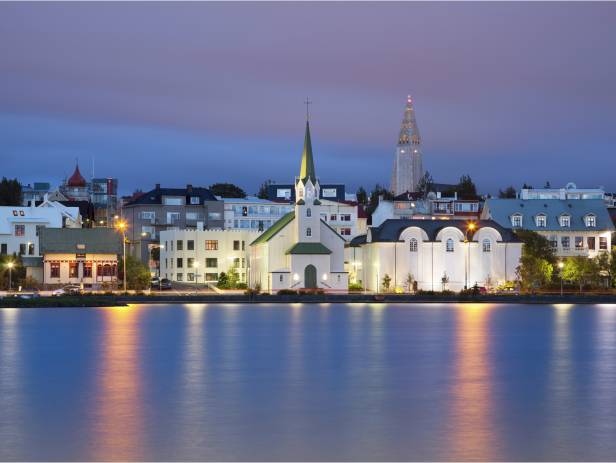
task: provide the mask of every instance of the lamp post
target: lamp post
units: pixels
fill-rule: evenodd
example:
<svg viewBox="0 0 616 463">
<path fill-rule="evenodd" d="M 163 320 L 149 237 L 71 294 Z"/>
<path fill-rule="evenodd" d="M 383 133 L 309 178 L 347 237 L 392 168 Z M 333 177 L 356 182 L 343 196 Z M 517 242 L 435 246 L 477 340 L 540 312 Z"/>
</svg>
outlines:
<svg viewBox="0 0 616 463">
<path fill-rule="evenodd" d="M 9 270 L 9 292 L 11 291 L 12 287 L 12 269 L 14 265 L 14 262 L 11 261 L 7 263 L 7 266 Z"/>
<path fill-rule="evenodd" d="M 198 273 L 199 263 L 198 261 L 194 261 L 193 263 L 193 267 L 195 270 L 195 279 L 197 287 L 198 290 L 198 278 L 199 274 Z"/>
<path fill-rule="evenodd" d="M 123 255 L 123 291 L 126 292 L 127 290 L 127 286 L 126 263 L 126 231 L 127 225 L 125 221 L 121 221 L 117 223 L 116 228 L 122 233 Z"/>
<path fill-rule="evenodd" d="M 563 295 L 563 269 L 564 265 L 563 261 L 559 261 L 558 264 L 558 266 L 561 278 L 560 293 L 561 298 Z"/>
<path fill-rule="evenodd" d="M 468 274 L 470 270 L 470 243 L 468 239 L 468 232 L 473 231 L 476 227 L 475 222 L 469 222 L 466 229 L 465 236 L 465 243 L 467 244 L 466 249 L 465 264 L 464 262 L 465 268 L 465 283 L 464 290 L 468 289 Z"/>
</svg>

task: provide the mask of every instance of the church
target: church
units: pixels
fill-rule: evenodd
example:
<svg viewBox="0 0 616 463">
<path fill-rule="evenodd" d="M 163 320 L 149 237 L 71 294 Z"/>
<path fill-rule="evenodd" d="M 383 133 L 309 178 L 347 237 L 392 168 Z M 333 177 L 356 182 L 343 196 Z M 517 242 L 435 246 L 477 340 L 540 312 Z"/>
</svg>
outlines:
<svg viewBox="0 0 616 463">
<path fill-rule="evenodd" d="M 250 245 L 250 271 L 249 280 L 251 288 L 260 287 L 262 291 L 274 293 L 283 289 L 299 290 L 308 289 L 319 289 L 329 292 L 348 292 L 348 274 L 344 268 L 344 253 L 345 239 L 326 223 L 322 218 L 326 213 L 319 199 L 320 185 L 316 175 L 312 150 L 309 122 L 307 121 L 299 176 L 295 180 L 295 200 L 294 210 L 288 213 L 276 222 Z"/>
</svg>

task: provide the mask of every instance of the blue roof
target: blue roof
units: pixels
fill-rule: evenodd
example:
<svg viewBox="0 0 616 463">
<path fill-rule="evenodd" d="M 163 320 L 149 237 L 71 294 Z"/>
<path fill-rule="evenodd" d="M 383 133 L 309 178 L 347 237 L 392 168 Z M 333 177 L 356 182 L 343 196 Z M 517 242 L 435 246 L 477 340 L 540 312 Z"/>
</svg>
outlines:
<svg viewBox="0 0 616 463">
<path fill-rule="evenodd" d="M 577 231 L 610 230 L 615 229 L 604 201 L 600 199 L 592 200 L 578 200 L 540 199 L 525 200 L 515 199 L 489 199 L 485 201 L 483 214 L 503 226 L 508 227 L 512 225 L 511 217 L 515 214 L 522 214 L 522 228 L 535 231 L 562 231 L 566 230 Z M 560 227 L 559 217 L 565 214 L 571 215 L 570 227 Z M 584 218 L 591 213 L 596 217 L 596 227 L 587 227 Z M 540 214 L 546 214 L 546 227 L 537 227 L 535 217 Z"/>
</svg>

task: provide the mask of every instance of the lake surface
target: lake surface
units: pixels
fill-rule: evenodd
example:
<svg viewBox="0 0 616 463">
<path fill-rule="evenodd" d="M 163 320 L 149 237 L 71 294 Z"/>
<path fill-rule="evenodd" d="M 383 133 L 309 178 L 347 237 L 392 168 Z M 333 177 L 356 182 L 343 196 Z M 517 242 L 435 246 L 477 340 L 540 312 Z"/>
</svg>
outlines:
<svg viewBox="0 0 616 463">
<path fill-rule="evenodd" d="M 463 304 L 339 304 L 243 305 L 188 304 L 82 309 L 0 309 L 0 460 L 579 460 L 616 460 L 616 305 L 554 306 Z"/>
</svg>

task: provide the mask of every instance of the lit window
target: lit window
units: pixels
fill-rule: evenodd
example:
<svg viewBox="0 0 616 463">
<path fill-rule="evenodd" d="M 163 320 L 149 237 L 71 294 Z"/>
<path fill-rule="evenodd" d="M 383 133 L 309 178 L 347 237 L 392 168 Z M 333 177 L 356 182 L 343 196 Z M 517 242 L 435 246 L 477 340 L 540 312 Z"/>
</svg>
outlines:
<svg viewBox="0 0 616 463">
<path fill-rule="evenodd" d="M 596 216 L 592 214 L 585 216 L 585 221 L 586 227 L 596 227 Z"/>
<path fill-rule="evenodd" d="M 602 250 L 607 250 L 608 248 L 608 244 L 607 237 L 599 237 L 599 249 Z"/>
<path fill-rule="evenodd" d="M 579 236 L 577 236 L 574 238 L 575 248 L 577 250 L 582 250 L 584 246 L 583 241 L 583 237 Z"/>
<path fill-rule="evenodd" d="M 560 226 L 563 227 L 570 227 L 571 219 L 571 217 L 567 214 L 565 214 L 560 217 Z"/>
<path fill-rule="evenodd" d="M 21 224 L 17 224 L 16 226 L 15 224 L 15 236 L 24 236 L 25 234 L 25 225 Z"/>
<path fill-rule="evenodd" d="M 484 253 L 488 253 L 491 252 L 491 241 L 488 239 L 484 239 L 482 243 L 482 249 Z"/>
<path fill-rule="evenodd" d="M 205 243 L 205 249 L 208 250 L 217 250 L 218 248 L 218 241 L 216 240 L 206 240 Z"/>
<path fill-rule="evenodd" d="M 561 239 L 561 245 L 563 249 L 567 249 L 567 251 L 570 247 L 570 237 L 568 236 L 562 236 Z"/>
<path fill-rule="evenodd" d="M 446 242 L 446 252 L 454 252 L 454 243 L 452 239 L 450 237 Z"/>
<path fill-rule="evenodd" d="M 536 216 L 536 226 L 539 227 L 546 227 L 547 225 L 547 218 L 545 214 L 540 214 Z"/>
<path fill-rule="evenodd" d="M 518 227 L 516 228 L 522 227 L 522 215 L 520 214 L 515 214 L 511 217 L 512 227 Z"/>
<path fill-rule="evenodd" d="M 414 238 L 413 237 L 410 241 L 409 246 L 410 252 L 417 252 L 418 248 L 418 244 L 416 239 Z"/>
</svg>

